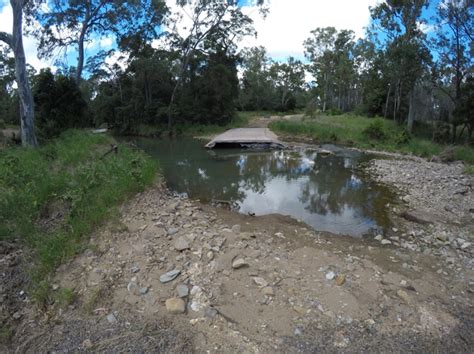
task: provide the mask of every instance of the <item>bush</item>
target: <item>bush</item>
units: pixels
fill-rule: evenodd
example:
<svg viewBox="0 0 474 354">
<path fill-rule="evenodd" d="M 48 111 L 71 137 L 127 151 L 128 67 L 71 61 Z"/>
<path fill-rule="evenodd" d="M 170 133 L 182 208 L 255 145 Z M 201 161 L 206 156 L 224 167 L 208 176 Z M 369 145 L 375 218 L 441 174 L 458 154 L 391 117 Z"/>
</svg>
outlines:
<svg viewBox="0 0 474 354">
<path fill-rule="evenodd" d="M 335 116 L 342 115 L 343 113 L 342 111 L 336 108 L 331 108 L 328 113 L 330 114 L 328 115 Z"/>
<path fill-rule="evenodd" d="M 447 143 L 450 141 L 451 131 L 451 125 L 445 122 L 437 122 L 434 127 L 433 132 L 433 141 L 437 143 Z"/>
<path fill-rule="evenodd" d="M 363 130 L 363 134 L 370 139 L 375 140 L 380 140 L 378 141 L 384 140 L 386 139 L 386 135 L 383 127 L 383 123 L 380 119 L 376 119 L 375 121 L 371 123 Z"/>
<path fill-rule="evenodd" d="M 314 98 L 308 101 L 305 111 L 305 115 L 311 118 L 313 118 L 315 117 L 318 110 L 318 107 L 317 100 Z"/>
<path fill-rule="evenodd" d="M 2 119 L 0 119 L 0 129 L 4 129 L 6 128 L 6 124 L 4 120 Z"/>
<path fill-rule="evenodd" d="M 409 133 L 406 129 L 404 129 L 396 135 L 394 140 L 397 145 L 403 145 L 409 143 L 411 139 L 411 137 Z"/>
</svg>

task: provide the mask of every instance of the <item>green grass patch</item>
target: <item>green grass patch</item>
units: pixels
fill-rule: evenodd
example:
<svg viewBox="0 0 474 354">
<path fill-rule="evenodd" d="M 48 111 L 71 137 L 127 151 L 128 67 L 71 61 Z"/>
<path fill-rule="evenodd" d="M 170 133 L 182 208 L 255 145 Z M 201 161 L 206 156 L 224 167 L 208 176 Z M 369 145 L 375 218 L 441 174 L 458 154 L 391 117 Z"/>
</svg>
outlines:
<svg viewBox="0 0 474 354">
<path fill-rule="evenodd" d="M 66 308 L 74 302 L 76 298 L 76 295 L 73 289 L 69 288 L 62 288 L 58 289 L 55 295 L 55 302 L 58 306 L 62 308 Z"/>
<path fill-rule="evenodd" d="M 393 121 L 380 118 L 370 118 L 349 114 L 345 114 L 337 116 L 319 116 L 315 118 L 306 118 L 300 122 L 295 122 L 283 120 L 271 123 L 270 128 L 276 132 L 310 137 L 321 143 L 336 143 L 368 149 L 412 154 L 429 158 L 439 154 L 448 146 L 435 143 L 425 136 L 413 135 L 408 135 L 403 127 L 398 125 Z M 474 164 L 474 147 L 458 145 L 454 147 L 454 157 L 469 164 Z"/>
<path fill-rule="evenodd" d="M 154 162 L 141 152 L 121 145 L 117 154 L 103 155 L 114 141 L 111 137 L 104 135 L 95 135 L 79 131 L 68 131 L 59 138 L 38 149 L 12 148 L 0 151 L 0 231 L 0 239 L 18 238 L 31 248 L 33 256 L 31 270 L 32 292 L 39 303 L 50 299 L 49 275 L 60 264 L 80 251 L 92 230 L 103 222 L 120 202 L 153 182 L 157 168 Z"/>
</svg>

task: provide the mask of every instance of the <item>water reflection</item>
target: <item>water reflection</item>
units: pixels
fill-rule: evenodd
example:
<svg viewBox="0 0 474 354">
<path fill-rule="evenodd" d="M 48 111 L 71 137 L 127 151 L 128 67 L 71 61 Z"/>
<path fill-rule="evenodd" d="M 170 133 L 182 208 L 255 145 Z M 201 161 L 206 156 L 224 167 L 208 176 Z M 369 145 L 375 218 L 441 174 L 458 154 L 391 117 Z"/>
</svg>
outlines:
<svg viewBox="0 0 474 354">
<path fill-rule="evenodd" d="M 316 229 L 355 236 L 359 236 L 373 229 L 387 228 L 389 221 L 385 205 L 390 200 L 390 194 L 387 190 L 364 177 L 356 166 L 361 162 L 369 158 L 361 154 L 339 148 L 334 155 L 324 156 L 314 150 L 288 151 L 250 151 L 234 149 L 209 151 L 204 149 L 201 142 L 191 139 L 170 140 L 140 139 L 137 144 L 159 160 L 162 171 L 170 188 L 180 193 L 186 193 L 192 198 L 197 198 L 205 202 L 216 200 L 232 201 L 237 204 L 240 212 L 260 215 L 274 213 L 289 215 L 304 221 Z"/>
</svg>

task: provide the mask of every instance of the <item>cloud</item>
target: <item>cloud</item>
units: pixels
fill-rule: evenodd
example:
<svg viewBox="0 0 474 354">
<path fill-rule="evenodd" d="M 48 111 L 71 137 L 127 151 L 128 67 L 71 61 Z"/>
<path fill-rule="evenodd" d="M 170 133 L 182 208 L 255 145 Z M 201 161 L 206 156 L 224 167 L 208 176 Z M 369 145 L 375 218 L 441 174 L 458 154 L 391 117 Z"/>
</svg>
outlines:
<svg viewBox="0 0 474 354">
<path fill-rule="evenodd" d="M 370 19 L 369 6 L 375 6 L 380 0 L 270 0 L 269 5 L 270 12 L 264 20 L 255 6 L 244 6 L 243 11 L 253 19 L 258 34 L 256 38 L 246 38 L 240 45 L 241 47 L 264 46 L 267 50 L 269 56 L 277 60 L 292 56 L 302 59 L 304 55 L 303 41 L 310 36 L 310 31 L 318 27 L 332 26 L 339 30 L 344 29 L 354 30 L 356 37 L 364 37 L 364 29 L 369 23 Z"/>
<path fill-rule="evenodd" d="M 23 36 L 23 42 L 27 64 L 31 65 L 37 70 L 43 68 L 50 67 L 50 65 L 47 61 L 38 59 L 37 52 L 37 48 L 38 44 L 35 38 Z M 13 23 L 13 19 L 12 10 L 10 6 L 3 6 L 0 10 L 0 30 L 11 34 Z"/>
</svg>

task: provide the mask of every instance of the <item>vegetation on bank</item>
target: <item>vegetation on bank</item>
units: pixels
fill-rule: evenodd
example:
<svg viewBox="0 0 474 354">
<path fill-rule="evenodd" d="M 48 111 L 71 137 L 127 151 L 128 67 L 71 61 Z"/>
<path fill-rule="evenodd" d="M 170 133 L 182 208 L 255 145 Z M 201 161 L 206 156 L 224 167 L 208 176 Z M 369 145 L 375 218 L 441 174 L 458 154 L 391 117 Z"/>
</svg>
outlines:
<svg viewBox="0 0 474 354">
<path fill-rule="evenodd" d="M 103 135 L 95 135 L 79 131 L 67 131 L 59 137 L 38 149 L 12 148 L 0 150 L 0 226 L 0 239 L 18 239 L 30 248 L 34 265 L 31 269 L 31 278 L 34 297 L 41 303 L 50 299 L 48 276 L 60 263 L 82 250 L 90 232 L 112 214 L 114 208 L 128 196 L 141 190 L 155 179 L 157 167 L 154 162 L 139 151 L 123 146 L 119 146 L 117 153 L 111 152 L 110 145 L 115 142 L 111 137 Z"/>
<path fill-rule="evenodd" d="M 303 136 L 311 138 L 320 143 L 335 143 L 367 149 L 373 149 L 392 152 L 409 153 L 428 158 L 440 155 L 449 145 L 433 142 L 430 130 L 425 127 L 417 129 L 411 134 L 407 133 L 403 126 L 398 125 L 394 121 L 380 118 L 369 118 L 351 114 L 344 114 L 336 116 L 330 116 L 320 115 L 315 118 L 305 118 L 301 121 L 278 120 L 270 124 L 270 128 L 276 132 L 297 136 Z M 452 146 L 452 159 L 461 160 L 471 165 L 474 164 L 474 148 L 466 145 Z"/>
</svg>

